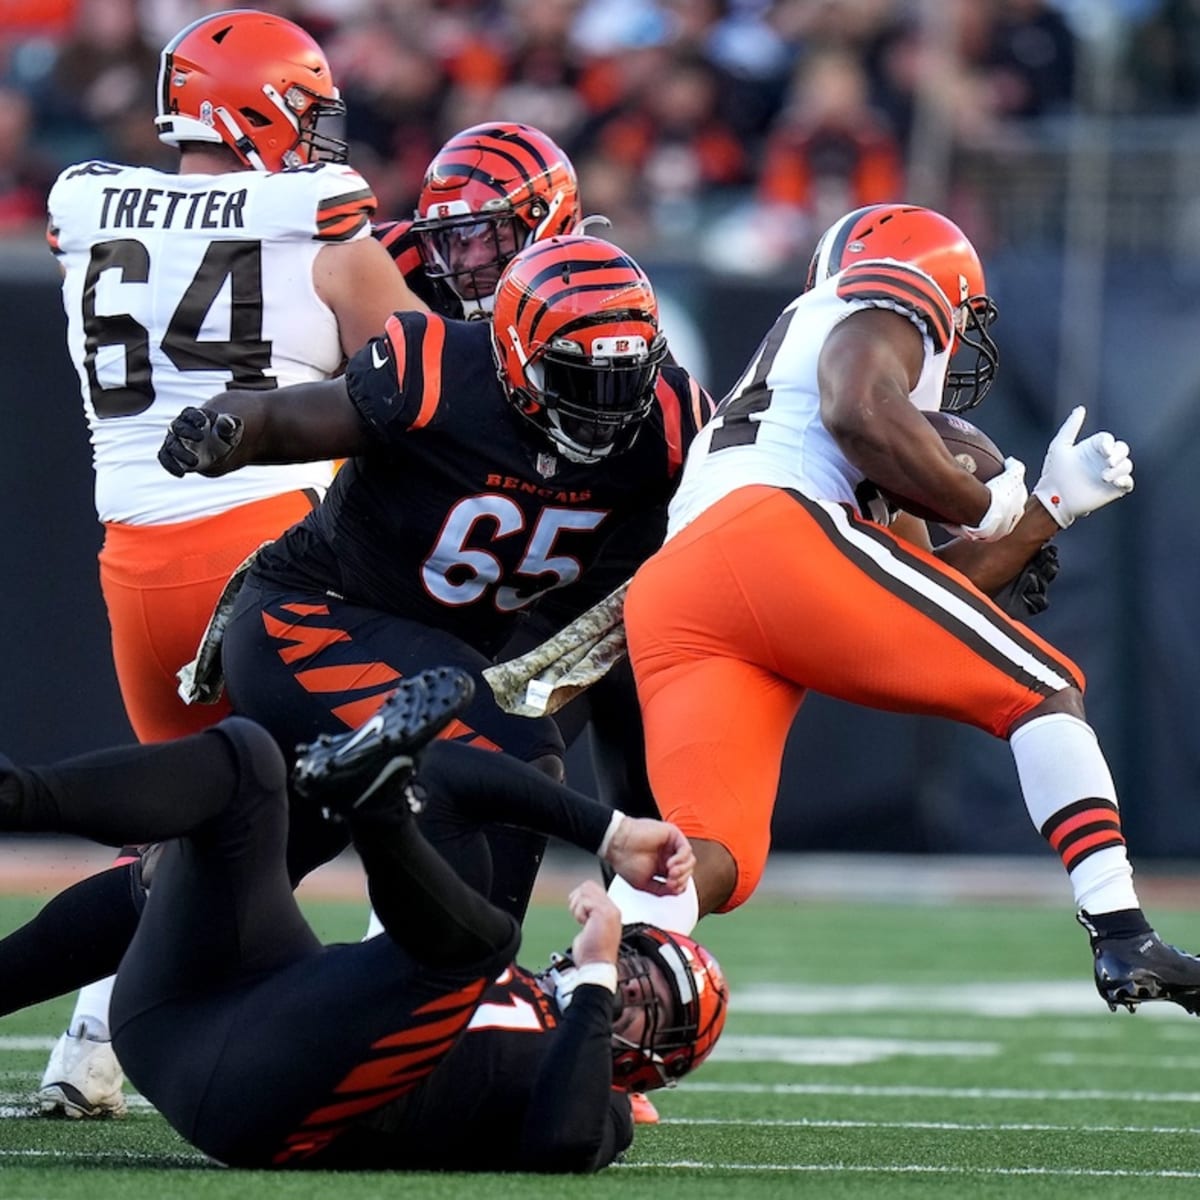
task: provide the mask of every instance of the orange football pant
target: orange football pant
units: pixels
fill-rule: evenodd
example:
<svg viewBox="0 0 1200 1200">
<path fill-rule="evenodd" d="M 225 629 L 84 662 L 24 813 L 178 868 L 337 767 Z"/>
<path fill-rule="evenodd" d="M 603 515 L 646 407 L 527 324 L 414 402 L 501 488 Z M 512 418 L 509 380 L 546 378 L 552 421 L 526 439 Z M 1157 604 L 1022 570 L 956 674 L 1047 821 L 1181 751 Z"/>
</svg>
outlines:
<svg viewBox="0 0 1200 1200">
<path fill-rule="evenodd" d="M 876 524 L 859 519 L 847 506 L 816 502 L 786 489 L 750 485 L 721 499 L 639 568 L 626 598 L 624 616 L 645 728 L 649 777 L 660 811 L 688 835 L 721 843 L 735 859 L 739 881 L 724 910 L 736 908 L 752 894 L 765 865 L 785 743 L 793 720 L 808 689 L 857 704 L 895 712 L 944 716 L 1005 737 L 1013 722 L 1055 691 L 1084 685 L 1080 670 L 1056 649 L 1004 614 L 958 572 Z"/>
<path fill-rule="evenodd" d="M 262 543 L 273 539 L 312 510 L 316 498 L 306 491 L 296 491 L 239 506 L 219 515 L 174 524 L 137 526 L 107 522 L 99 560 L 100 583 L 109 618 L 116 675 L 128 718 L 139 742 L 156 742 L 197 732 L 216 723 L 230 713 L 227 703 L 187 705 L 178 695 L 176 672 L 193 658 L 223 587 L 239 564 Z"/>
</svg>

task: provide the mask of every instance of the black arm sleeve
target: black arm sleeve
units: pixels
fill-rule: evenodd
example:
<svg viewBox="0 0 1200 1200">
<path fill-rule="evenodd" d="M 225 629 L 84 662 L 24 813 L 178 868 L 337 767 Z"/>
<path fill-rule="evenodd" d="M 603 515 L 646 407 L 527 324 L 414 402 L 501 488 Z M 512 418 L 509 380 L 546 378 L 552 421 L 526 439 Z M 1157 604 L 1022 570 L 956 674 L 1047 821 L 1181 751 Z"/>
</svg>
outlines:
<svg viewBox="0 0 1200 1200">
<path fill-rule="evenodd" d="M 518 1169 L 543 1172 L 588 1172 L 605 1167 L 632 1143 L 633 1129 L 629 1100 L 623 1092 L 613 1091 L 611 1042 L 613 998 L 605 987 L 583 984 L 575 989 L 570 1006 L 564 1013 L 555 1043 L 540 1067 L 522 1129 Z"/>
<path fill-rule="evenodd" d="M 536 769 L 507 755 L 448 741 L 436 741 L 423 750 L 417 770 L 417 782 L 428 795 L 479 821 L 514 824 L 562 839 L 592 853 L 597 852 L 612 818 L 612 808 L 554 781 Z"/>
</svg>

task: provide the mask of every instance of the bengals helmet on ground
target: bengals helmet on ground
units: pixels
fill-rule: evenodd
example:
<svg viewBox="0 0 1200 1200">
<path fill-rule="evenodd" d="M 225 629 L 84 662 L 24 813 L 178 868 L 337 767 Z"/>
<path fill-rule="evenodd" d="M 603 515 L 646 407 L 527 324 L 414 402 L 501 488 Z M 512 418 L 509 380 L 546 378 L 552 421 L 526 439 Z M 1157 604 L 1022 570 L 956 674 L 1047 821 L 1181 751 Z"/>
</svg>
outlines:
<svg viewBox="0 0 1200 1200">
<path fill-rule="evenodd" d="M 666 339 L 658 330 L 658 306 L 650 280 L 632 258 L 613 244 L 598 238 L 574 235 L 540 241 L 517 254 L 502 274 L 496 292 L 492 329 L 493 350 L 500 380 L 517 411 L 571 461 L 592 463 L 630 448 L 653 404 L 659 369 L 667 353 Z"/>
<path fill-rule="evenodd" d="M 282 17 L 253 10 L 229 10 L 200 18 L 183 29 L 164 47 L 160 59 L 156 124 L 160 139 L 171 146 L 189 142 L 222 143 L 230 147 L 245 166 L 268 173 L 317 161 L 345 162 L 347 149 L 345 142 L 316 130 L 321 119 L 343 115 L 345 110 L 323 51 L 303 29 Z"/>
<path fill-rule="evenodd" d="M 545 133 L 525 124 L 498 122 L 474 126 L 453 136 L 436 154 L 426 171 L 413 227 L 427 277 L 444 281 L 463 304 L 467 317 L 487 315 L 501 271 L 515 253 L 537 240 L 573 231 L 581 218 L 576 171 L 563 151 Z"/>
<path fill-rule="evenodd" d="M 971 364 L 969 369 L 948 371 L 942 410 L 959 413 L 979 404 L 991 385 L 998 363 L 998 351 L 987 329 L 997 316 L 996 306 L 986 292 L 983 268 L 975 248 L 955 223 L 931 209 L 905 204 L 879 204 L 863 207 L 840 218 L 820 237 L 809 265 L 804 291 L 859 261 L 889 258 L 914 265 L 935 280 L 955 311 L 955 336 L 950 352 L 963 350 Z"/>
<path fill-rule="evenodd" d="M 729 989 L 722 970 L 715 958 L 692 938 L 643 923 L 625 926 L 618 959 L 618 996 L 622 1011 L 632 1006 L 644 1007 L 647 1018 L 637 1044 L 614 1034 L 613 1085 L 629 1092 L 644 1092 L 672 1085 L 681 1077 L 697 1067 L 711 1054 L 724 1027 L 729 1003 Z M 665 977 L 672 997 L 672 1009 L 666 1011 L 650 980 L 647 963 L 654 963 Z"/>
</svg>

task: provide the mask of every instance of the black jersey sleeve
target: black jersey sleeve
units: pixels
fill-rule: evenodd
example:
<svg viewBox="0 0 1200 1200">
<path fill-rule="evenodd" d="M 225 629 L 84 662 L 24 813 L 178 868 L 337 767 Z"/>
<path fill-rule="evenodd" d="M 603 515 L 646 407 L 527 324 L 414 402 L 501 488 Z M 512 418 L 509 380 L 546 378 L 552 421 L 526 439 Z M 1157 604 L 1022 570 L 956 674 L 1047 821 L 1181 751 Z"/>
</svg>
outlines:
<svg viewBox="0 0 1200 1200">
<path fill-rule="evenodd" d="M 534 767 L 509 756 L 451 741 L 435 741 L 422 752 L 416 778 L 431 800 L 480 822 L 497 822 L 517 825 L 559 838 L 592 853 L 598 850 L 612 818 L 612 808 L 554 781 Z"/>
<path fill-rule="evenodd" d="M 383 335 L 372 339 L 351 357 L 345 373 L 349 397 L 364 421 L 376 437 L 387 441 L 433 422 L 442 398 L 446 322 L 436 315 L 413 312 L 397 312 L 388 319 Z"/>
<path fill-rule="evenodd" d="M 518 1169 L 545 1172 L 591 1172 L 608 1165 L 633 1142 L 633 1128 L 629 1098 L 611 1087 L 613 995 L 603 986 L 583 985 L 576 989 L 551 1049 L 541 1063 L 523 1124 L 518 1155 Z"/>
<path fill-rule="evenodd" d="M 677 477 L 682 468 L 684 458 L 698 431 L 712 416 L 715 406 L 708 392 L 683 368 L 673 364 L 666 364 L 660 373 L 655 390 L 655 398 L 667 448 L 669 475 Z"/>
</svg>

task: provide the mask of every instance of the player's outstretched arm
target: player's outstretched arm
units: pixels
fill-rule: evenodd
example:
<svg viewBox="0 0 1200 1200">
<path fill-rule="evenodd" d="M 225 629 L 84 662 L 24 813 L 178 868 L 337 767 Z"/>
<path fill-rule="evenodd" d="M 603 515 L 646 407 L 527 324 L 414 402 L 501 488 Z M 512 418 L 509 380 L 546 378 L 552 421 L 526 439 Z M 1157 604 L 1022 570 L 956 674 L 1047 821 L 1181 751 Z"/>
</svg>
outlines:
<svg viewBox="0 0 1200 1200">
<path fill-rule="evenodd" d="M 679 894 L 685 889 L 694 865 L 693 851 L 685 836 L 674 826 L 658 820 L 627 817 L 602 803 L 553 780 L 530 765 L 506 755 L 446 740 L 434 741 L 423 750 L 416 777 L 426 793 L 429 806 L 440 803 L 482 823 L 499 821 L 528 828 L 562 839 L 608 861 L 632 886 L 659 894 Z"/>
<path fill-rule="evenodd" d="M 274 464 L 350 457 L 367 448 L 367 431 L 349 397 L 344 379 L 298 384 L 271 391 L 227 391 L 200 407 L 187 407 L 172 421 L 158 454 L 159 463 L 176 478 L 192 472 L 216 477 L 250 464 Z"/>
</svg>

